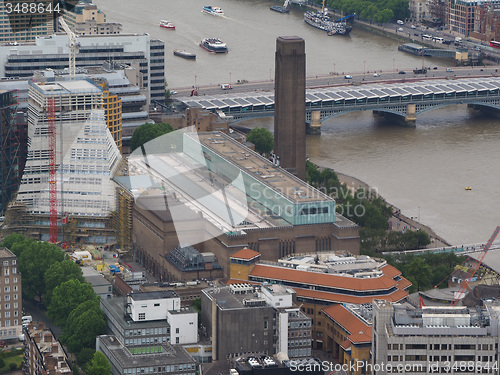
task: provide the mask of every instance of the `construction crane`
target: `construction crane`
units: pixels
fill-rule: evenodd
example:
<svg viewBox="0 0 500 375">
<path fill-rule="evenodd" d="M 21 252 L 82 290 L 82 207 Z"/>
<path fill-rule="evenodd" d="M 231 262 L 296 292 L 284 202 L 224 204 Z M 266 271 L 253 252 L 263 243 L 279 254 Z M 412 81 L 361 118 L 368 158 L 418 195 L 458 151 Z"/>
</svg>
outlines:
<svg viewBox="0 0 500 375">
<path fill-rule="evenodd" d="M 455 298 L 452 302 L 451 305 L 455 306 L 459 300 L 465 293 L 468 288 L 470 282 L 476 273 L 483 261 L 488 251 L 492 245 L 498 235 L 500 231 L 500 226 L 497 226 L 492 235 L 488 241 L 479 255 L 475 265 L 469 268 L 469 270 L 465 279 L 462 283 L 458 292 Z"/>
<path fill-rule="evenodd" d="M 59 17 L 59 22 L 68 36 L 69 38 L 69 51 L 70 49 L 69 56 L 69 74 L 71 80 L 75 77 L 76 65 L 76 53 L 78 49 L 79 45 L 76 35 L 69 27 L 65 21 L 63 17 Z"/>
<path fill-rule="evenodd" d="M 49 196 L 50 218 L 50 243 L 57 243 L 57 182 L 56 145 L 55 113 L 55 98 L 49 98 L 48 103 L 48 134 L 49 156 Z"/>
</svg>

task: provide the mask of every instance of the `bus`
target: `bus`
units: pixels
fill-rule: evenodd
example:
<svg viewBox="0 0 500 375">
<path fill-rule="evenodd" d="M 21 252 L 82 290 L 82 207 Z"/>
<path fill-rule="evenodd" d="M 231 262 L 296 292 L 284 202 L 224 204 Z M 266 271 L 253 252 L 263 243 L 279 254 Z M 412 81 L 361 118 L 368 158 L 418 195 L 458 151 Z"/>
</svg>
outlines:
<svg viewBox="0 0 500 375">
<path fill-rule="evenodd" d="M 422 40 L 432 40 L 432 36 L 431 35 L 423 34 L 422 36 Z"/>
<path fill-rule="evenodd" d="M 433 37 L 433 41 L 437 43 L 441 43 L 442 45 L 443 41 L 443 38 L 441 37 Z"/>
<path fill-rule="evenodd" d="M 490 41 L 490 46 L 496 48 L 500 48 L 500 42 L 496 41 Z"/>
</svg>

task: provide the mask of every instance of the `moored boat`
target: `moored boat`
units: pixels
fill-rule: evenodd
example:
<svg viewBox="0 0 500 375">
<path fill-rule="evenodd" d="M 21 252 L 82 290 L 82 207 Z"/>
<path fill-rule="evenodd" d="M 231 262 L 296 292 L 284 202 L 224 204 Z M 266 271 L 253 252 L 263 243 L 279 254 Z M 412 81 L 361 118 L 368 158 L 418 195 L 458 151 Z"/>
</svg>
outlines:
<svg viewBox="0 0 500 375">
<path fill-rule="evenodd" d="M 196 54 L 183 50 L 175 49 L 173 52 L 174 55 L 180 57 L 187 59 L 196 59 Z"/>
<path fill-rule="evenodd" d="M 210 52 L 217 53 L 227 53 L 228 51 L 227 45 L 217 38 L 205 38 L 200 42 L 200 46 L 206 50 Z"/>
<path fill-rule="evenodd" d="M 175 30 L 175 25 L 173 25 L 170 21 L 162 20 L 161 19 L 160 26 L 160 27 L 168 29 L 172 29 Z"/>
<path fill-rule="evenodd" d="M 224 12 L 223 11 L 220 7 L 210 6 L 204 6 L 202 10 L 203 13 L 209 14 L 217 16 L 224 16 Z"/>
<path fill-rule="evenodd" d="M 283 6 L 277 6 L 275 5 L 270 7 L 271 10 L 281 13 L 288 13 L 289 11 L 288 7 L 289 3 L 289 0 L 285 0 L 285 4 L 284 2 Z"/>
<path fill-rule="evenodd" d="M 324 6 L 324 0 L 323 0 L 322 5 L 321 11 L 314 12 L 312 11 L 308 11 L 304 13 L 304 21 L 308 24 L 319 29 L 326 31 L 330 35 L 347 35 L 352 31 L 352 27 L 348 25 L 344 20 L 352 16 L 340 18 L 342 19 L 335 21 L 331 20 L 328 14 L 328 10 Z"/>
</svg>

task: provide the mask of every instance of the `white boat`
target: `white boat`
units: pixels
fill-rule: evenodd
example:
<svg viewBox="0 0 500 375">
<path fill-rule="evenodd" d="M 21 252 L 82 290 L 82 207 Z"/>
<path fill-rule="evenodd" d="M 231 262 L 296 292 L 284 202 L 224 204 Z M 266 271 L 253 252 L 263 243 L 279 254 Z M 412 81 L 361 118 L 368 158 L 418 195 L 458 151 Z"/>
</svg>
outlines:
<svg viewBox="0 0 500 375">
<path fill-rule="evenodd" d="M 204 6 L 202 10 L 202 12 L 213 15 L 218 16 L 224 16 L 224 14 L 223 10 L 219 7 L 208 6 Z"/>
<path fill-rule="evenodd" d="M 170 29 L 174 29 L 175 31 L 175 25 L 173 25 L 170 21 L 162 20 L 161 19 L 160 26 L 160 27 Z"/>
</svg>

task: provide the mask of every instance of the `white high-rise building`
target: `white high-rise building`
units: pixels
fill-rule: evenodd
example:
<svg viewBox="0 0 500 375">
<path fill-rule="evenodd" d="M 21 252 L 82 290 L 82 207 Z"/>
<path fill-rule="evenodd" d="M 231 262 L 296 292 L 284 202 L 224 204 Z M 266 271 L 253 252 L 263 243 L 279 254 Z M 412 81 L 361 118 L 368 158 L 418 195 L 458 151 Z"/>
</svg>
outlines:
<svg viewBox="0 0 500 375">
<path fill-rule="evenodd" d="M 29 82 L 29 145 L 26 166 L 17 198 L 18 202 L 26 204 L 27 212 L 33 214 L 50 215 L 49 198 L 49 152 L 48 117 L 49 99 L 55 99 L 57 187 L 57 211 L 59 215 L 67 212 L 69 216 L 88 217 L 106 217 L 115 207 L 115 184 L 111 179 L 121 160 L 120 153 L 107 127 L 102 106 L 102 89 L 90 80 L 79 80 L 75 81 Z"/>
</svg>

